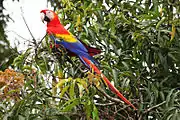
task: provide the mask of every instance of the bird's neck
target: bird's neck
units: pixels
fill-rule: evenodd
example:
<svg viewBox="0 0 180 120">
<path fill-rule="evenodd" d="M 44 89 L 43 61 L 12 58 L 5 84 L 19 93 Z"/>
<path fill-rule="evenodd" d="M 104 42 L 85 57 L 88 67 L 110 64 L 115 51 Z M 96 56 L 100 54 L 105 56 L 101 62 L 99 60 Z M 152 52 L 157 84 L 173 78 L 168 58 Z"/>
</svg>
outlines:
<svg viewBox="0 0 180 120">
<path fill-rule="evenodd" d="M 53 20 L 47 24 L 47 31 L 54 34 L 71 34 L 68 32 L 69 31 L 65 29 L 63 25 L 62 25 L 58 19 L 56 20 L 57 19 Z"/>
<path fill-rule="evenodd" d="M 61 25 L 60 21 L 57 19 L 55 19 L 53 20 L 48 23 L 47 22 L 47 27 L 53 27 Z"/>
</svg>

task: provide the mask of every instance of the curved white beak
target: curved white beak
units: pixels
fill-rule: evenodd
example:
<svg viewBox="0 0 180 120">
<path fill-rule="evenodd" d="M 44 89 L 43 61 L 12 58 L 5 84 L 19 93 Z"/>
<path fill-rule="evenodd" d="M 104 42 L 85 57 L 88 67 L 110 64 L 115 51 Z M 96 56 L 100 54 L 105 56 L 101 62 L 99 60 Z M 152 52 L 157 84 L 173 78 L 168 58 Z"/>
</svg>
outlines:
<svg viewBox="0 0 180 120">
<path fill-rule="evenodd" d="M 41 13 L 41 21 L 44 23 L 45 14 L 43 13 Z"/>
</svg>

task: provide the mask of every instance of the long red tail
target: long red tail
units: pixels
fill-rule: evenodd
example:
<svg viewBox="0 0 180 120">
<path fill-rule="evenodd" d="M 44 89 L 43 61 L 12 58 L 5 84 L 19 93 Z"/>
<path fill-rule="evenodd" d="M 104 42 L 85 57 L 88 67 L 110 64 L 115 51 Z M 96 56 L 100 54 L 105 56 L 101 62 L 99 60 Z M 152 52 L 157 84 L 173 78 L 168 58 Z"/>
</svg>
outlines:
<svg viewBox="0 0 180 120">
<path fill-rule="evenodd" d="M 121 94 L 111 83 L 106 77 L 105 75 L 101 73 L 101 72 L 91 61 L 84 57 L 83 56 L 83 60 L 90 66 L 91 66 L 91 67 L 94 71 L 96 73 L 99 75 L 101 75 L 101 76 L 104 81 L 108 86 L 110 90 L 114 93 L 120 98 L 127 104 L 131 106 L 134 110 L 137 110 L 135 106 Z"/>
</svg>

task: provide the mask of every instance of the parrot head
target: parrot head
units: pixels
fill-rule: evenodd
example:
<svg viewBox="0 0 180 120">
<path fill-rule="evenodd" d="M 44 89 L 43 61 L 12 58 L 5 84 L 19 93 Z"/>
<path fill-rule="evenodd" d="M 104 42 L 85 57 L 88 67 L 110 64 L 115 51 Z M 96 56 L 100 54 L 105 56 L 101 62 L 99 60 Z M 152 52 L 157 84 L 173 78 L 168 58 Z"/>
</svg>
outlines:
<svg viewBox="0 0 180 120">
<path fill-rule="evenodd" d="M 42 13 L 41 19 L 44 24 L 44 21 L 47 22 L 47 26 L 50 25 L 55 25 L 60 23 L 60 19 L 59 21 L 58 16 L 54 11 L 46 9 L 45 10 L 41 10 L 40 13 Z"/>
</svg>

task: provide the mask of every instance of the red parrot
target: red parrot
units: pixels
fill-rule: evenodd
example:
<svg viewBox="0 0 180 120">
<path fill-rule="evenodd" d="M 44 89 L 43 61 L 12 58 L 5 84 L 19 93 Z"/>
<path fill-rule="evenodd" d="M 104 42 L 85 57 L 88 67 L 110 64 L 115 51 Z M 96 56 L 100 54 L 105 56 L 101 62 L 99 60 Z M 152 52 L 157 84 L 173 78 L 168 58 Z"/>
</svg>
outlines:
<svg viewBox="0 0 180 120">
<path fill-rule="evenodd" d="M 101 77 L 104 81 L 110 90 L 113 92 L 127 104 L 131 106 L 132 106 L 132 108 L 136 110 L 136 107 L 129 101 L 118 91 L 98 68 L 98 66 L 97 68 L 98 63 L 92 56 L 95 54 L 97 54 L 101 51 L 96 51 L 96 49 L 94 48 L 92 48 L 94 52 L 92 52 L 94 54 L 91 54 L 91 50 L 90 50 L 91 48 L 87 46 L 77 39 L 74 35 L 64 28 L 59 19 L 57 14 L 54 11 L 46 9 L 47 10 L 42 10 L 41 13 L 43 13 L 42 19 L 43 23 L 45 20 L 47 23 L 47 32 L 50 38 L 54 41 L 55 45 L 61 45 L 69 51 L 79 57 L 83 64 L 88 68 L 92 70 L 97 74 L 101 76 Z"/>
</svg>

